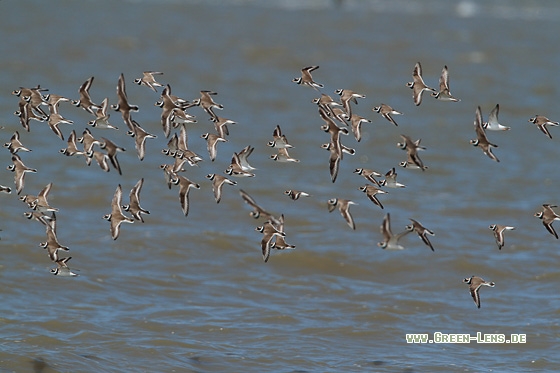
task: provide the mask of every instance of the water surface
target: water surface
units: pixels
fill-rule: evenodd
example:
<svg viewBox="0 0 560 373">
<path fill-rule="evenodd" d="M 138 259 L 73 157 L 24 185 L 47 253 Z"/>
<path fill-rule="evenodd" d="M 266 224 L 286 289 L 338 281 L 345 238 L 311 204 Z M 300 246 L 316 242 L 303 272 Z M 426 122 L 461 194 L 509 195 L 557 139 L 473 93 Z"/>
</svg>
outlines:
<svg viewBox="0 0 560 373">
<path fill-rule="evenodd" d="M 45 239 L 44 227 L 23 217 L 26 207 L 15 195 L 0 195 L 1 271 L 2 282 L 0 372 L 167 372 L 260 371 L 297 372 L 400 371 L 407 372 L 558 371 L 559 308 L 558 242 L 533 215 L 545 203 L 557 204 L 559 176 L 554 167 L 560 154 L 557 127 L 549 140 L 526 120 L 538 113 L 558 121 L 557 41 L 559 5 L 552 1 L 451 2 L 434 0 L 411 5 L 403 1 L 269 1 L 120 1 L 80 2 L 2 1 L 0 99 L 0 139 L 5 143 L 17 129 L 32 152 L 20 154 L 25 163 L 39 172 L 27 175 L 23 193 L 34 194 L 53 181 L 49 202 L 58 209 L 57 238 L 69 248 L 77 278 L 58 278 L 48 272 L 53 265 L 38 244 Z M 9 93 L 14 89 L 39 85 L 76 100 L 79 86 L 92 75 L 95 79 L 90 92 L 94 101 L 116 102 L 115 88 L 120 72 L 125 75 L 129 100 L 141 108 L 132 117 L 159 138 L 147 141 L 147 157 L 140 163 L 118 112 L 110 115 L 118 131 L 91 129 L 95 137 L 105 136 L 128 150 L 118 156 L 124 173 L 104 172 L 95 164 L 87 168 L 83 159 L 65 157 L 57 151 L 65 146 L 44 123 L 31 122 L 31 132 L 25 132 L 13 114 L 19 99 Z M 182 216 L 177 187 L 168 189 L 159 166 L 171 160 L 160 153 L 167 143 L 160 124 L 159 94 L 132 83 L 145 69 L 165 72 L 160 80 L 171 85 L 174 94 L 192 101 L 203 90 L 213 90 L 224 109 L 217 114 L 235 120 L 215 162 L 209 160 L 200 134 L 214 130 L 201 108 L 190 109 L 199 122 L 188 126 L 189 146 L 206 159 L 197 167 L 189 167 L 183 175 L 200 184 L 200 190 L 192 190 L 189 217 Z M 367 95 L 352 110 L 373 121 L 364 125 L 362 142 L 344 136 L 343 143 L 356 149 L 357 155 L 344 157 L 336 184 L 330 181 L 327 152 L 319 146 L 329 140 L 312 100 L 320 93 L 291 83 L 303 66 L 319 65 L 313 76 L 333 98 L 335 89 L 347 88 Z M 273 252 L 268 264 L 262 262 L 258 224 L 237 192 L 242 188 L 273 214 L 285 214 L 287 240 L 298 248 L 289 252 Z M 102 216 L 110 211 L 110 200 L 119 183 L 125 195 L 142 176 L 145 180 L 141 201 L 149 211 L 146 222 L 123 226 L 119 239 L 113 242 Z M 406 344 L 405 333 L 514 333 L 527 335 L 527 344 Z M 449 67 L 452 93 L 462 100 L 458 103 L 439 103 L 426 95 L 421 106 L 415 107 L 406 84 L 417 61 L 422 61 L 425 82 L 435 87 L 444 64 Z M 248 145 L 256 147 L 250 160 L 257 176 L 224 188 L 221 202 L 216 205 L 206 173 L 223 173 L 233 154 Z M 375 244 L 382 239 L 379 228 L 385 214 L 390 212 L 393 231 L 398 233 L 413 217 L 435 232 L 433 253 L 413 234 L 403 238 L 404 251 L 383 251 Z M 479 104 L 485 116 L 499 102 L 501 122 L 513 130 L 488 135 L 501 162 L 494 162 L 472 145 L 474 112 Z M 358 190 L 366 181 L 351 171 L 360 166 L 383 172 L 397 166 L 398 179 L 408 187 L 381 196 L 383 211 Z M 426 172 L 398 168 L 407 155 L 395 145 L 402 133 L 423 141 Z M 274 151 L 266 146 L 277 123 L 295 147 L 289 154 L 301 160 L 299 164 L 278 164 L 268 158 Z M 328 213 L 325 202 L 334 197 L 351 199 L 359 204 L 351 209 L 358 229 L 351 231 L 338 212 Z M 462 279 L 474 274 L 496 282 L 496 287 L 481 289 L 482 308 L 477 310 Z M 66 137 L 73 128 L 80 135 L 91 116 L 64 102 L 59 110 L 75 124 L 61 127 Z M 403 112 L 397 128 L 370 109 L 384 102 Z M 507 234 L 505 247 L 499 252 L 488 225 L 496 223 L 518 227 Z M 287 189 L 303 189 L 313 196 L 292 202 L 282 192 Z M 0 184 L 13 186 L 13 174 L 0 171 Z M 4 148 L 0 159 L 9 166 L 11 157 Z"/>
</svg>

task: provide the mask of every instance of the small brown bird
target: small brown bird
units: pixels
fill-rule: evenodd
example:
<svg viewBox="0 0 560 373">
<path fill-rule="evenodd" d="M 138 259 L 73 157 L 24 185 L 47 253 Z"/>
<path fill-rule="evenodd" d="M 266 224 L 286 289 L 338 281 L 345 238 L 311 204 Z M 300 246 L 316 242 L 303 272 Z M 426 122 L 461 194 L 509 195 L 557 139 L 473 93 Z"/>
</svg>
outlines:
<svg viewBox="0 0 560 373">
<path fill-rule="evenodd" d="M 68 145 L 65 149 L 60 149 L 60 153 L 61 153 L 67 156 L 80 155 L 85 155 L 85 153 L 77 149 L 77 144 L 76 133 L 73 129 L 69 136 L 67 141 Z"/>
<path fill-rule="evenodd" d="M 132 119 L 131 124 L 132 130 L 128 130 L 127 134 L 135 139 L 135 146 L 137 153 L 138 158 L 139 158 L 141 162 L 144 158 L 146 152 L 145 145 L 146 139 L 153 139 L 157 138 L 157 136 L 149 133 L 139 125 L 136 121 Z"/>
<path fill-rule="evenodd" d="M 309 196 L 311 195 L 305 192 L 291 189 L 289 190 L 284 191 L 284 194 L 288 196 L 293 200 L 297 200 L 301 197 Z"/>
<path fill-rule="evenodd" d="M 555 220 L 560 220 L 560 216 L 552 209 L 558 207 L 555 205 L 543 204 L 543 210 L 534 214 L 534 216 L 542 220 L 543 224 L 548 231 L 558 239 L 558 235 L 555 230 L 552 224 Z"/>
<path fill-rule="evenodd" d="M 295 245 L 289 244 L 285 241 L 285 235 L 277 235 L 275 240 L 270 247 L 278 250 L 292 249 L 295 249 L 296 247 Z M 284 215 L 282 214 L 279 220 L 280 220 L 278 225 L 276 227 L 278 231 L 286 233 L 284 231 Z"/>
<path fill-rule="evenodd" d="M 142 214 L 150 214 L 149 210 L 143 209 L 140 205 L 140 194 L 143 184 L 144 180 L 142 177 L 135 185 L 131 190 L 129 196 L 129 205 L 122 205 L 123 210 L 131 213 L 134 219 L 138 220 L 144 223 L 144 218 L 143 220 Z"/>
<path fill-rule="evenodd" d="M 502 247 L 503 247 L 505 243 L 504 236 L 504 231 L 507 230 L 515 230 L 516 228 L 512 226 L 501 225 L 497 224 L 489 225 L 489 229 L 493 231 L 494 236 L 499 249 L 500 251 Z"/>
<path fill-rule="evenodd" d="M 218 93 L 212 91 L 206 90 L 200 90 L 200 98 L 193 100 L 193 104 L 202 107 L 205 112 L 209 115 L 212 120 L 218 117 L 213 110 L 214 108 L 222 110 L 224 106 L 215 102 L 212 97 Z"/>
<path fill-rule="evenodd" d="M 124 148 L 117 145 L 113 142 L 106 138 L 102 137 L 100 138 L 104 141 L 100 144 L 100 148 L 107 151 L 107 155 L 110 161 L 114 168 L 118 171 L 119 175 L 123 175 L 122 174 L 121 168 L 117 158 L 117 153 L 127 151 Z"/>
<path fill-rule="evenodd" d="M 381 189 L 374 185 L 373 185 L 368 184 L 358 188 L 360 191 L 364 192 L 371 201 L 382 209 L 384 208 L 383 206 L 376 196 L 378 194 L 385 194 L 389 193 Z"/>
<path fill-rule="evenodd" d="M 347 199 L 332 198 L 327 201 L 328 212 L 334 211 L 334 209 L 338 207 L 338 209 L 350 228 L 354 230 L 356 229 L 354 221 L 352 216 L 349 211 L 350 205 L 356 205 L 357 203 Z"/>
<path fill-rule="evenodd" d="M 428 235 L 435 236 L 434 232 L 426 228 L 420 223 L 414 219 L 410 218 L 412 224 L 406 226 L 406 230 L 410 231 L 411 232 L 416 232 L 421 240 L 428 246 L 429 246 L 432 251 L 434 251 L 434 249 L 432 245 L 427 236 Z"/>
<path fill-rule="evenodd" d="M 362 94 L 360 94 L 351 90 L 345 89 L 339 89 L 335 91 L 335 93 L 341 96 L 340 100 L 346 114 L 347 114 L 348 118 L 352 118 L 352 112 L 350 102 L 353 102 L 354 104 L 358 104 L 357 98 L 366 98 L 366 96 Z"/>
<path fill-rule="evenodd" d="M 178 175 L 176 179 L 172 182 L 176 185 L 179 185 L 180 188 L 179 193 L 180 201 L 182 210 L 185 217 L 188 215 L 189 209 L 189 192 L 190 188 L 200 189 L 200 185 L 191 181 L 185 177 Z"/>
<path fill-rule="evenodd" d="M 136 78 L 133 82 L 139 85 L 144 85 L 148 87 L 155 92 L 158 90 L 154 87 L 163 87 L 165 86 L 157 82 L 154 76 L 155 75 L 163 75 L 163 73 L 162 72 L 150 71 L 144 71 L 143 74 L 142 78 Z"/>
<path fill-rule="evenodd" d="M 295 82 L 296 84 L 309 86 L 316 90 L 320 88 L 324 88 L 324 85 L 319 83 L 315 82 L 312 77 L 311 72 L 319 68 L 319 66 L 307 66 L 309 67 L 304 67 L 301 71 L 301 77 L 299 77 L 292 79 L 292 82 Z"/>
<path fill-rule="evenodd" d="M 207 141 L 207 148 L 209 155 L 211 161 L 213 162 L 215 159 L 217 155 L 217 144 L 220 142 L 227 142 L 228 140 L 217 135 L 212 133 L 205 133 L 200 136 Z"/>
<path fill-rule="evenodd" d="M 261 246 L 263 258 L 265 264 L 268 260 L 270 255 L 270 250 L 272 246 L 272 241 L 275 236 L 285 236 L 285 233 L 278 230 L 274 225 L 267 220 L 263 225 L 255 228 L 255 230 L 262 233 L 263 237 L 261 241 Z"/>
<path fill-rule="evenodd" d="M 9 142 L 4 143 L 4 147 L 8 149 L 12 154 L 15 154 L 20 150 L 28 152 L 31 152 L 31 150 L 27 148 L 22 144 L 20 140 L 20 136 L 18 131 L 16 131 L 12 136 Z"/>
<path fill-rule="evenodd" d="M 97 110 L 101 108 L 101 106 L 96 104 L 92 101 L 89 93 L 94 77 L 92 76 L 81 85 L 79 89 L 79 94 L 80 98 L 77 100 L 72 100 L 71 102 L 74 106 L 81 107 L 86 111 L 91 114 L 95 116 L 94 110 Z"/>
<path fill-rule="evenodd" d="M 365 179 L 378 186 L 380 186 L 380 183 L 374 178 L 376 177 L 380 177 L 383 175 L 382 174 L 374 170 L 365 168 L 356 168 L 353 172 L 364 177 Z"/>
<path fill-rule="evenodd" d="M 113 240 L 115 240 L 119 237 L 120 231 L 120 226 L 122 222 L 129 223 L 134 223 L 134 219 L 130 218 L 126 216 L 122 213 L 122 188 L 120 184 L 119 184 L 116 190 L 111 203 L 111 213 L 103 216 L 104 219 L 109 221 L 111 224 L 110 230 Z"/>
<path fill-rule="evenodd" d="M 398 125 L 391 115 L 402 115 L 402 113 L 393 109 L 391 106 L 382 103 L 381 105 L 373 108 L 372 110 L 382 115 L 383 117 L 396 126 L 398 126 Z"/>
<path fill-rule="evenodd" d="M 431 97 L 444 101 L 459 102 L 461 100 L 452 96 L 449 89 L 449 75 L 447 66 L 444 66 L 439 81 L 439 92 L 433 92 Z"/>
<path fill-rule="evenodd" d="M 116 111 L 120 111 L 124 122 L 128 127 L 130 131 L 134 131 L 132 123 L 131 112 L 138 112 L 140 108 L 136 105 L 131 105 L 128 100 L 126 90 L 124 75 L 121 73 L 119 77 L 118 82 L 116 90 L 118 101 L 117 105 L 111 105 L 111 108 Z"/>
<path fill-rule="evenodd" d="M 207 177 L 206 178 L 212 181 L 212 185 L 214 196 L 217 204 L 218 203 L 219 203 L 221 199 L 223 185 L 226 183 L 230 185 L 237 185 L 237 182 L 231 180 L 226 177 L 216 174 L 209 174 L 205 176 Z"/>
<path fill-rule="evenodd" d="M 549 125 L 554 126 L 558 126 L 560 122 L 555 122 L 551 120 L 544 116 L 538 115 L 534 117 L 529 119 L 528 122 L 530 122 L 536 125 L 538 129 L 540 129 L 545 135 L 551 139 L 552 139 L 552 137 L 547 127 L 545 126 Z"/>
<path fill-rule="evenodd" d="M 469 286 L 470 293 L 472 297 L 477 308 L 480 308 L 481 303 L 479 293 L 480 288 L 482 285 L 492 287 L 496 286 L 494 282 L 488 282 L 480 277 L 474 275 L 469 278 L 463 278 L 463 282 L 468 284 Z"/>
<path fill-rule="evenodd" d="M 422 70 L 420 62 L 416 62 L 412 75 L 413 81 L 406 84 L 407 87 L 413 89 L 413 100 L 416 106 L 420 106 L 422 99 L 422 95 L 424 91 L 431 91 L 432 93 L 436 93 L 436 90 L 426 85 L 423 80 L 422 75 Z"/>
<path fill-rule="evenodd" d="M 25 173 L 31 172 L 36 174 L 37 170 L 36 169 L 30 168 L 25 165 L 17 154 L 12 154 L 12 160 L 13 164 L 6 167 L 10 171 L 15 172 L 14 178 L 14 182 L 16 187 L 17 194 L 20 194 L 24 187 L 24 181 Z"/>
<path fill-rule="evenodd" d="M 266 146 L 277 148 L 293 148 L 293 147 L 288 141 L 285 135 L 283 135 L 279 125 L 277 125 L 274 130 L 273 133 L 273 140 L 268 142 Z"/>
<path fill-rule="evenodd" d="M 264 217 L 274 225 L 276 226 L 280 224 L 280 220 L 267 211 L 262 207 L 256 203 L 256 202 L 248 193 L 241 189 L 240 188 L 239 192 L 244 202 L 248 204 L 248 205 L 254 210 L 250 212 L 250 216 L 256 219 L 260 217 Z"/>
<path fill-rule="evenodd" d="M 476 111 L 474 125 L 477 136 L 477 140 L 470 140 L 470 143 L 474 146 L 479 146 L 485 155 L 499 163 L 499 159 L 492 153 L 491 147 L 497 147 L 499 146 L 490 142 L 489 141 L 484 130 L 483 125 L 481 110 L 480 106 L 478 106 Z"/>
</svg>

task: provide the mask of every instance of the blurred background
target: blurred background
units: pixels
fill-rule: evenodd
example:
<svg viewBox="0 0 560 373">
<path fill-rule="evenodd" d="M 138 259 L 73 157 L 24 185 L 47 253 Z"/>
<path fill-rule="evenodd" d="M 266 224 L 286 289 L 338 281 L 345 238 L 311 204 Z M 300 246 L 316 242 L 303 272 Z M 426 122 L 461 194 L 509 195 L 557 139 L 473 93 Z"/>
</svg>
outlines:
<svg viewBox="0 0 560 373">
<path fill-rule="evenodd" d="M 57 237 L 68 248 L 75 279 L 50 275 L 49 269 L 56 267 L 38 244 L 46 239 L 44 227 L 22 215 L 28 209 L 15 192 L 0 195 L 1 301 L 0 310 L 0 372 L 211 372 L 218 371 L 273 372 L 409 372 L 558 371 L 560 255 L 557 241 L 533 215 L 546 203 L 558 204 L 560 129 L 550 126 L 551 140 L 527 120 L 537 114 L 559 121 L 557 68 L 560 4 L 555 1 L 404 1 L 396 0 L 164 1 L 23 1 L 1 0 L 0 51 L 0 142 L 7 142 L 16 130 L 31 153 L 18 152 L 25 164 L 39 171 L 26 175 L 23 194 L 35 194 L 52 181 L 49 203 L 57 209 Z M 110 111 L 110 120 L 119 130 L 90 128 L 91 115 L 65 102 L 59 112 L 75 123 L 59 125 L 66 139 L 73 128 L 79 136 L 88 126 L 96 138 L 105 137 L 127 149 L 118 155 L 123 174 L 102 171 L 94 161 L 89 168 L 82 157 L 65 157 L 58 150 L 67 146 L 43 123 L 32 121 L 27 133 L 13 114 L 19 107 L 12 90 L 40 85 L 53 93 L 77 100 L 79 86 L 93 75 L 92 101 L 117 104 L 116 87 L 119 74 L 124 74 L 129 101 L 141 108 L 132 118 L 158 139 L 147 139 L 145 160 L 140 161 L 119 112 Z M 205 159 L 181 174 L 201 186 L 190 191 L 190 212 L 186 218 L 181 211 L 178 186 L 168 190 L 160 165 L 173 162 L 161 152 L 167 143 L 160 121 L 161 109 L 153 105 L 161 95 L 133 82 L 148 70 L 164 72 L 156 78 L 185 100 L 198 99 L 201 90 L 215 90 L 214 100 L 225 107 L 216 114 L 235 121 L 214 162 L 209 159 L 202 133 L 215 131 L 209 117 L 199 106 L 188 110 L 198 121 L 188 125 L 189 147 Z M 337 100 L 336 89 L 349 89 L 365 95 L 352 110 L 372 121 L 362 125 L 362 141 L 343 135 L 342 143 L 357 150 L 354 156 L 344 155 L 336 184 L 330 181 L 328 152 L 319 147 L 330 140 L 312 100 L 324 93 Z M 285 214 L 286 241 L 298 248 L 288 251 L 273 251 L 268 263 L 262 263 L 260 225 L 238 193 L 241 188 L 274 215 Z M 144 223 L 124 224 L 115 242 L 102 215 L 109 213 L 116 186 L 123 186 L 123 203 L 128 203 L 128 192 L 140 178 L 144 178 L 140 204 L 149 211 Z M 526 333 L 527 344 L 406 344 L 405 333 Z M 256 147 L 249 160 L 257 175 L 223 187 L 222 201 L 216 205 L 207 173 L 223 174 L 233 154 L 248 145 Z M 462 100 L 457 103 L 437 101 L 425 94 L 421 106 L 415 106 L 407 86 L 416 62 L 422 62 L 424 81 L 435 89 L 444 64 L 449 68 L 451 93 Z M 403 251 L 380 250 L 380 223 L 389 212 L 394 234 L 402 231 L 412 217 L 434 232 L 434 253 L 413 233 L 402 239 Z M 480 105 L 485 120 L 495 104 L 500 104 L 500 122 L 512 130 L 487 133 L 500 163 L 493 161 L 472 145 L 474 112 Z M 406 187 L 378 196 L 385 209 L 378 208 L 358 188 L 367 182 L 353 170 L 368 167 L 383 174 L 393 167 Z M 401 134 L 422 140 L 425 172 L 398 167 L 407 154 L 396 146 Z M 300 163 L 278 163 L 269 158 L 276 151 L 266 146 L 277 124 L 294 147 L 289 153 Z M 356 231 L 351 230 L 337 210 L 329 214 L 326 201 L 331 198 L 351 199 Z M 475 274 L 497 285 L 481 290 L 482 307 L 477 309 L 462 279 Z M 320 92 L 291 82 L 309 65 L 319 65 L 312 77 L 325 86 Z M 0 184 L 14 188 L 10 151 L 1 149 Z M 488 225 L 505 224 L 518 228 L 505 234 L 506 245 L 499 251 Z M 371 110 L 384 102 L 404 114 L 395 117 L 398 128 Z M 288 189 L 304 190 L 312 195 L 292 202 L 283 192 Z"/>
</svg>

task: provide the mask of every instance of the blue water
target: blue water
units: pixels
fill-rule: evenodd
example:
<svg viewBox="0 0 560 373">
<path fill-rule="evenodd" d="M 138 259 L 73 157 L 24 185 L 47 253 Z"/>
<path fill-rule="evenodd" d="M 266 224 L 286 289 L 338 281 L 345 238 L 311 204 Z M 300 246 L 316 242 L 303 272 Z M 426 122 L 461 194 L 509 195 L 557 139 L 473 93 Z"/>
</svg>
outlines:
<svg viewBox="0 0 560 373">
<path fill-rule="evenodd" d="M 37 244 L 45 240 L 44 227 L 23 217 L 27 208 L 14 194 L 0 194 L 1 301 L 0 310 L 0 372 L 205 372 L 224 371 L 269 372 L 487 372 L 558 371 L 559 308 L 558 242 L 533 215 L 545 203 L 558 204 L 556 161 L 560 155 L 558 128 L 552 127 L 550 140 L 527 120 L 537 113 L 558 121 L 558 18 L 560 7 L 556 2 L 484 1 L 285 1 L 57 1 L 2 1 L 1 45 L 0 139 L 4 144 L 17 129 L 31 153 L 19 153 L 25 164 L 39 171 L 26 176 L 23 194 L 37 194 L 48 182 L 54 182 L 48 201 L 57 208 L 57 237 L 70 248 L 71 268 L 81 276 L 61 279 L 48 273 L 55 266 Z M 57 153 L 67 143 L 56 138 L 45 123 L 31 122 L 31 132 L 25 132 L 14 113 L 19 101 L 10 91 L 39 84 L 52 92 L 77 100 L 79 86 L 93 75 L 92 100 L 116 102 L 115 89 L 120 72 L 125 75 L 129 100 L 140 107 L 133 119 L 159 138 L 147 141 L 147 157 L 140 163 L 118 112 L 110 112 L 118 131 L 91 129 L 95 137 L 107 137 L 127 149 L 119 155 L 123 176 Z M 210 161 L 200 134 L 214 130 L 201 108 L 189 109 L 199 122 L 188 126 L 189 147 L 204 158 L 199 167 L 187 167 L 183 175 L 200 184 L 200 190 L 191 190 L 189 217 L 182 216 L 177 187 L 168 190 L 159 165 L 173 161 L 160 152 L 168 144 L 160 125 L 159 94 L 132 83 L 145 69 L 165 72 L 158 80 L 171 85 L 173 94 L 193 101 L 201 90 L 213 90 L 224 109 L 218 115 L 235 120 L 215 162 Z M 312 76 L 326 87 L 321 91 L 337 99 L 334 89 L 345 88 L 367 95 L 352 110 L 373 121 L 364 125 L 360 144 L 350 135 L 341 139 L 358 154 L 344 157 L 336 183 L 330 181 L 327 152 L 319 146 L 329 140 L 312 101 L 320 92 L 291 83 L 304 66 L 319 65 Z M 262 262 L 258 224 L 237 192 L 242 188 L 269 212 L 286 215 L 286 241 L 297 246 L 296 250 L 272 253 L 269 263 Z M 121 184 L 125 203 L 130 189 L 142 176 L 145 180 L 141 196 L 146 222 L 123 225 L 119 239 L 113 242 L 105 219 L 117 184 Z M 406 333 L 526 334 L 526 344 L 406 344 Z M 207 173 L 223 174 L 233 154 L 249 144 L 256 148 L 250 159 L 257 177 L 237 180 L 238 186 L 224 186 L 222 201 L 216 205 Z M 460 103 L 438 102 L 425 95 L 421 106 L 415 107 L 407 83 L 417 60 L 422 63 L 425 82 L 435 88 L 443 65 L 449 68 L 451 90 Z M 393 233 L 400 232 L 412 217 L 436 233 L 432 239 L 434 253 L 412 234 L 402 239 L 405 251 L 384 251 L 375 244 L 383 238 L 378 230 L 386 213 L 390 213 Z M 472 145 L 474 112 L 480 104 L 484 118 L 498 102 L 501 123 L 512 127 L 511 131 L 487 133 L 500 163 L 494 162 Z M 373 205 L 359 189 L 366 181 L 352 171 L 361 166 L 384 173 L 394 166 L 404 188 L 379 197 L 385 208 Z M 425 172 L 398 167 L 407 155 L 395 146 L 402 133 L 422 140 Z M 295 147 L 289 151 L 299 164 L 277 164 L 269 158 L 275 151 L 266 146 L 277 124 Z M 64 102 L 59 111 L 75 124 L 60 126 L 66 138 L 73 128 L 80 136 L 92 116 Z M 329 214 L 325 202 L 334 197 L 351 199 L 356 231 L 350 230 L 337 210 Z M 482 307 L 477 310 L 462 279 L 475 274 L 497 285 L 481 289 Z M 489 224 L 512 224 L 517 230 L 506 232 L 506 246 L 498 251 Z M 371 110 L 383 102 L 402 112 L 396 127 Z M 282 193 L 289 188 L 307 191 L 312 196 L 292 201 Z M 13 187 L 13 174 L 3 168 L 0 184 Z M 4 167 L 10 164 L 10 153 L 3 148 L 0 155 Z"/>
</svg>

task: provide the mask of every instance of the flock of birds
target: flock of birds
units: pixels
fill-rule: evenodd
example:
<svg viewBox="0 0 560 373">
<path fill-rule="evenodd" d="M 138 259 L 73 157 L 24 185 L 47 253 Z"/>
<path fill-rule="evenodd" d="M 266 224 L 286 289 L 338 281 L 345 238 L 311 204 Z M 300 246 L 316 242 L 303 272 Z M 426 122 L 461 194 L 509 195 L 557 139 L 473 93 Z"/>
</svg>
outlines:
<svg viewBox="0 0 560 373">
<path fill-rule="evenodd" d="M 197 122 L 196 117 L 187 111 L 194 107 L 202 108 L 214 125 L 215 132 L 202 134 L 211 161 L 216 160 L 218 143 L 228 142 L 229 126 L 237 122 L 219 116 L 213 111 L 224 107 L 214 101 L 215 92 L 202 90 L 198 99 L 189 101 L 172 94 L 170 84 L 160 84 L 156 79 L 162 72 L 147 71 L 133 82 L 157 92 L 158 87 L 162 88 L 160 99 L 154 104 L 162 109 L 160 117 L 163 133 L 169 140 L 163 153 L 174 161 L 161 165 L 168 188 L 178 185 L 181 208 L 186 217 L 189 212 L 189 190 L 201 186 L 181 174 L 185 165 L 196 166 L 204 159 L 188 147 L 187 124 Z M 128 129 L 127 134 L 134 138 L 138 158 L 141 162 L 146 154 L 146 140 L 156 138 L 131 117 L 139 110 L 138 106 L 129 103 L 123 73 L 117 83 L 117 104 L 110 105 L 107 97 L 99 105 L 93 102 L 89 92 L 94 78 L 89 78 L 79 87 L 79 99 L 75 100 L 51 93 L 41 86 L 16 89 L 11 93 L 19 98 L 19 108 L 15 113 L 25 131 L 30 132 L 30 121 L 46 122 L 57 137 L 64 141 L 64 135 L 59 128 L 60 124 L 74 124 L 59 113 L 59 104 L 66 102 L 83 109 L 93 117 L 87 124 L 93 128 L 105 130 L 118 130 L 110 121 L 109 108 L 119 112 Z M 301 75 L 293 79 L 294 83 L 312 88 L 321 95 L 312 101 L 317 105 L 319 116 L 323 122 L 321 129 L 329 135 L 329 141 L 320 146 L 329 152 L 329 169 L 331 181 L 335 183 L 344 154 L 354 155 L 356 150 L 341 143 L 341 135 L 353 134 L 356 141 L 361 142 L 361 126 L 372 121 L 353 112 L 351 107 L 366 96 L 344 88 L 333 92 L 341 97 L 337 100 L 320 91 L 325 86 L 313 80 L 312 74 L 319 66 L 311 66 L 301 69 Z M 56 266 L 50 270 L 53 275 L 77 276 L 68 265 L 69 258 L 59 254 L 70 250 L 58 241 L 56 230 L 56 215 L 58 209 L 49 205 L 48 198 L 52 183 L 45 186 L 37 195 L 23 194 L 25 175 L 38 171 L 25 165 L 19 154 L 30 151 L 21 141 L 20 135 L 17 130 L 4 146 L 11 154 L 12 164 L 6 168 L 14 173 L 15 192 L 29 208 L 24 215 L 43 224 L 46 230 L 46 241 L 40 243 Z M 94 159 L 101 169 L 108 172 L 112 168 L 123 175 L 117 156 L 126 149 L 105 137 L 97 137 L 86 127 L 79 138 L 73 129 L 67 139 L 67 146 L 59 151 L 66 156 L 83 156 L 88 166 Z M 250 215 L 256 219 L 263 218 L 264 222 L 255 229 L 262 234 L 261 247 L 264 262 L 268 261 L 272 250 L 295 249 L 295 245 L 287 244 L 284 226 L 284 215 L 276 216 L 267 211 L 246 192 L 240 188 L 240 196 L 252 209 Z M 150 212 L 140 206 L 140 195 L 144 180 L 142 177 L 130 191 L 128 204 L 123 204 L 122 187 L 118 185 L 111 201 L 111 212 L 102 217 L 110 222 L 110 233 L 114 240 L 118 239 L 122 223 L 144 222 L 143 215 Z M 255 148 L 247 146 L 240 151 L 233 153 L 232 161 L 223 174 L 210 173 L 205 177 L 211 181 L 215 202 L 220 203 L 223 185 L 237 185 L 230 177 L 243 178 L 255 176 L 254 169 L 247 160 Z M 437 90 L 424 83 L 419 61 L 412 71 L 412 81 L 405 85 L 411 89 L 415 106 L 422 104 L 423 93 L 429 93 L 435 99 L 446 102 L 457 102 L 461 100 L 452 95 L 449 88 L 449 74 L 447 66 L 443 68 Z M 388 193 L 381 188 L 405 188 L 404 184 L 397 182 L 397 173 L 394 167 L 384 175 L 372 169 L 358 168 L 353 172 L 366 178 L 367 184 L 359 188 L 377 207 L 384 208 L 377 195 Z M 486 131 L 505 131 L 511 128 L 498 123 L 499 105 L 495 105 L 487 121 L 483 121 L 480 106 L 476 109 L 474 123 L 476 139 L 469 141 L 492 160 L 500 162 L 491 149 L 498 146 L 488 140 Z M 377 245 L 384 249 L 404 249 L 398 242 L 403 236 L 413 232 L 434 252 L 434 248 L 428 237 L 435 233 L 414 219 L 398 234 L 391 233 L 390 214 L 386 213 L 380 228 L 383 240 Z M 419 152 L 426 149 L 419 142 L 401 134 L 402 141 L 397 144 L 408 156 L 398 166 L 424 171 L 429 168 L 420 159 Z M 293 148 L 279 126 L 276 126 L 267 145 L 277 152 L 270 158 L 276 162 L 296 163 L 300 161 L 290 155 L 288 150 Z M 349 207 L 356 203 L 347 199 L 333 198 L 327 201 L 328 212 L 338 209 L 350 228 L 356 229 Z M 558 239 L 552 223 L 560 217 L 553 209 L 554 205 L 544 204 L 542 211 L 535 214 L 547 230 Z M 481 286 L 495 286 L 494 282 L 487 282 L 477 275 L 463 280 L 468 285 L 475 304 L 480 309 L 479 290 Z M 402 114 L 385 103 L 371 109 L 394 125 L 398 126 L 393 116 Z M 547 126 L 558 126 L 559 122 L 554 122 L 543 116 L 537 115 L 529 120 L 548 137 L 552 138 Z M 516 229 L 511 226 L 494 224 L 488 227 L 492 230 L 499 250 L 504 246 L 504 232 Z M 289 189 L 284 193 L 293 200 L 311 196 L 304 191 Z M 0 185 L 0 192 L 11 193 L 10 187 Z"/>
</svg>

